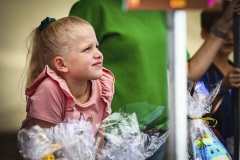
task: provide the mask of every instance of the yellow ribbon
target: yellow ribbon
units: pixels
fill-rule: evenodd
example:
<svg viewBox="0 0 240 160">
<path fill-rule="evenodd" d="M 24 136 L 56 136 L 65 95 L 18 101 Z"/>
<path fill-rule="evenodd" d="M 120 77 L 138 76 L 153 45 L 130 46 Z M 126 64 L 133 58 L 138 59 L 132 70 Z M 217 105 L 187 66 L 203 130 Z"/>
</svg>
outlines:
<svg viewBox="0 0 240 160">
<path fill-rule="evenodd" d="M 40 160 L 55 160 L 55 156 L 53 154 L 49 154 L 45 156 Z"/>
<path fill-rule="evenodd" d="M 209 121 L 213 121 L 214 125 L 210 127 L 215 127 L 217 124 L 217 120 L 213 118 L 209 117 L 203 118 L 198 118 L 200 117 L 196 118 L 189 118 L 192 120 L 196 120 L 200 119 L 206 124 L 209 126 L 210 126 L 209 123 Z"/>
</svg>

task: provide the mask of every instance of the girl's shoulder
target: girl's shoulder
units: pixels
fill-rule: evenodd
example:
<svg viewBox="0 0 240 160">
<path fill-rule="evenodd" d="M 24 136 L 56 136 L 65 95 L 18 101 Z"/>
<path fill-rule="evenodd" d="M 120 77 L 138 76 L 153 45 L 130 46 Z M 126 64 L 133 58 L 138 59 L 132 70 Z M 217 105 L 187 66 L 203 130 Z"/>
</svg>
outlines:
<svg viewBox="0 0 240 160">
<path fill-rule="evenodd" d="M 29 96 L 33 95 L 36 91 L 40 89 L 46 91 L 47 93 L 47 91 L 59 93 L 65 93 L 65 92 L 69 94 L 69 90 L 65 81 L 60 77 L 52 70 L 46 65 L 45 69 L 43 71 L 33 82 L 30 86 L 26 88 L 26 95 Z"/>
<path fill-rule="evenodd" d="M 55 72 L 51 72 L 53 71 L 46 65 L 44 69 L 40 75 L 30 84 L 31 85 L 27 87 L 25 93 L 28 96 L 30 96 L 34 94 L 37 89 L 40 85 L 42 86 L 46 86 L 50 81 L 46 79 L 49 77 L 49 74 L 53 74 Z"/>
<path fill-rule="evenodd" d="M 105 110 L 103 114 L 103 119 L 110 115 L 111 113 L 111 109 L 110 104 L 111 106 L 111 101 L 112 101 L 115 89 L 114 85 L 115 81 L 115 78 L 112 72 L 109 70 L 105 68 L 103 68 L 103 76 L 99 79 L 101 88 L 101 95 L 100 95 L 103 100 L 106 104 Z"/>
<path fill-rule="evenodd" d="M 112 72 L 109 70 L 105 68 L 103 68 L 103 76 L 99 79 L 100 81 L 101 86 L 102 90 L 103 93 L 101 94 L 111 96 L 114 94 L 115 87 L 114 89 L 115 79 L 115 78 Z"/>
<path fill-rule="evenodd" d="M 108 81 L 112 83 L 116 82 L 115 81 L 115 78 L 113 73 L 109 70 L 105 68 L 103 68 L 103 75 L 100 79 Z"/>
</svg>

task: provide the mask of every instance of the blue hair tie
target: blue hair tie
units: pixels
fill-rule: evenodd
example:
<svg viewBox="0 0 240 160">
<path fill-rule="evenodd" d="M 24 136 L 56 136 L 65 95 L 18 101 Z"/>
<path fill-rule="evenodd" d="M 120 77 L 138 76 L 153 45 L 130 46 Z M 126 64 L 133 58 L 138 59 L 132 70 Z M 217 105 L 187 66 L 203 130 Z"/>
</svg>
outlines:
<svg viewBox="0 0 240 160">
<path fill-rule="evenodd" d="M 41 23 L 39 27 L 40 32 L 41 31 L 46 28 L 50 23 L 51 25 L 51 23 L 56 21 L 55 18 L 46 17 L 42 22 L 41 20 Z"/>
</svg>

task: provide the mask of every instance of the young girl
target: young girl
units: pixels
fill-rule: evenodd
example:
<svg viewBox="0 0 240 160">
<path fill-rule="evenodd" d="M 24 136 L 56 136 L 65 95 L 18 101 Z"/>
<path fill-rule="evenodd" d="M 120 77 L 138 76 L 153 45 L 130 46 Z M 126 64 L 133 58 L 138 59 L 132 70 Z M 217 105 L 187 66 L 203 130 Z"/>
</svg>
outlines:
<svg viewBox="0 0 240 160">
<path fill-rule="evenodd" d="M 239 79 L 240 75 L 240 69 L 233 66 L 233 62 L 229 59 L 230 55 L 233 51 L 234 38 L 232 30 L 229 31 L 225 36 L 223 43 L 218 52 L 212 63 L 206 72 L 201 78 L 200 81 L 202 81 L 208 90 L 211 91 L 211 86 L 216 83 L 222 81 L 222 86 L 221 91 L 213 103 L 213 107 L 210 116 L 218 121 L 216 128 L 212 128 L 215 133 L 218 137 L 228 150 L 230 154 L 232 154 L 230 150 L 233 147 L 231 143 L 230 143 L 234 133 L 233 109 L 231 98 L 232 95 L 231 90 L 234 88 L 240 88 L 240 83 Z M 219 11 L 208 9 L 206 9 L 201 12 L 201 37 L 205 40 L 209 35 L 213 27 L 216 22 L 220 17 L 222 13 Z M 218 129 L 219 133 L 215 131 Z M 220 135 L 223 137 L 219 137 Z"/>
<path fill-rule="evenodd" d="M 114 77 L 111 71 L 103 68 L 103 55 L 98 49 L 99 44 L 96 38 L 95 32 L 93 28 L 89 23 L 82 19 L 77 17 L 67 17 L 56 20 L 48 17 L 41 22 L 41 24 L 32 33 L 33 37 L 28 56 L 28 64 L 26 88 L 27 104 L 26 108 L 27 114 L 26 119 L 23 121 L 21 129 L 25 128 L 29 128 L 34 125 L 38 125 L 44 128 L 52 127 L 61 122 L 67 121 L 69 118 L 78 119 L 84 119 L 88 121 L 91 121 L 94 133 L 96 134 L 100 123 L 105 118 L 112 112 L 110 106 L 114 92 Z"/>
</svg>

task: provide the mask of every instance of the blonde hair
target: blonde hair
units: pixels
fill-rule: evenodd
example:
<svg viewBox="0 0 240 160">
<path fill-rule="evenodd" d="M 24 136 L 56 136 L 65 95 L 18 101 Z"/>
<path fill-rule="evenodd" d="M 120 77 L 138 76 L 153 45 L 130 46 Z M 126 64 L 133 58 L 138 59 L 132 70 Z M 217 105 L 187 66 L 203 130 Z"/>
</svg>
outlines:
<svg viewBox="0 0 240 160">
<path fill-rule="evenodd" d="M 74 39 L 74 31 L 78 30 L 82 27 L 80 26 L 86 25 L 91 26 L 88 22 L 78 17 L 68 16 L 70 17 L 65 17 L 53 22 L 43 29 L 42 30 L 38 27 L 31 32 L 30 36 L 31 40 L 28 48 L 27 61 L 26 65 L 27 69 L 26 74 L 27 74 L 26 81 L 26 86 L 24 87 L 28 87 L 41 73 L 44 69 L 47 64 L 52 70 L 56 71 L 54 66 L 53 63 L 53 59 L 57 56 L 63 56 L 67 54 L 69 50 L 70 46 L 71 40 Z"/>
</svg>

